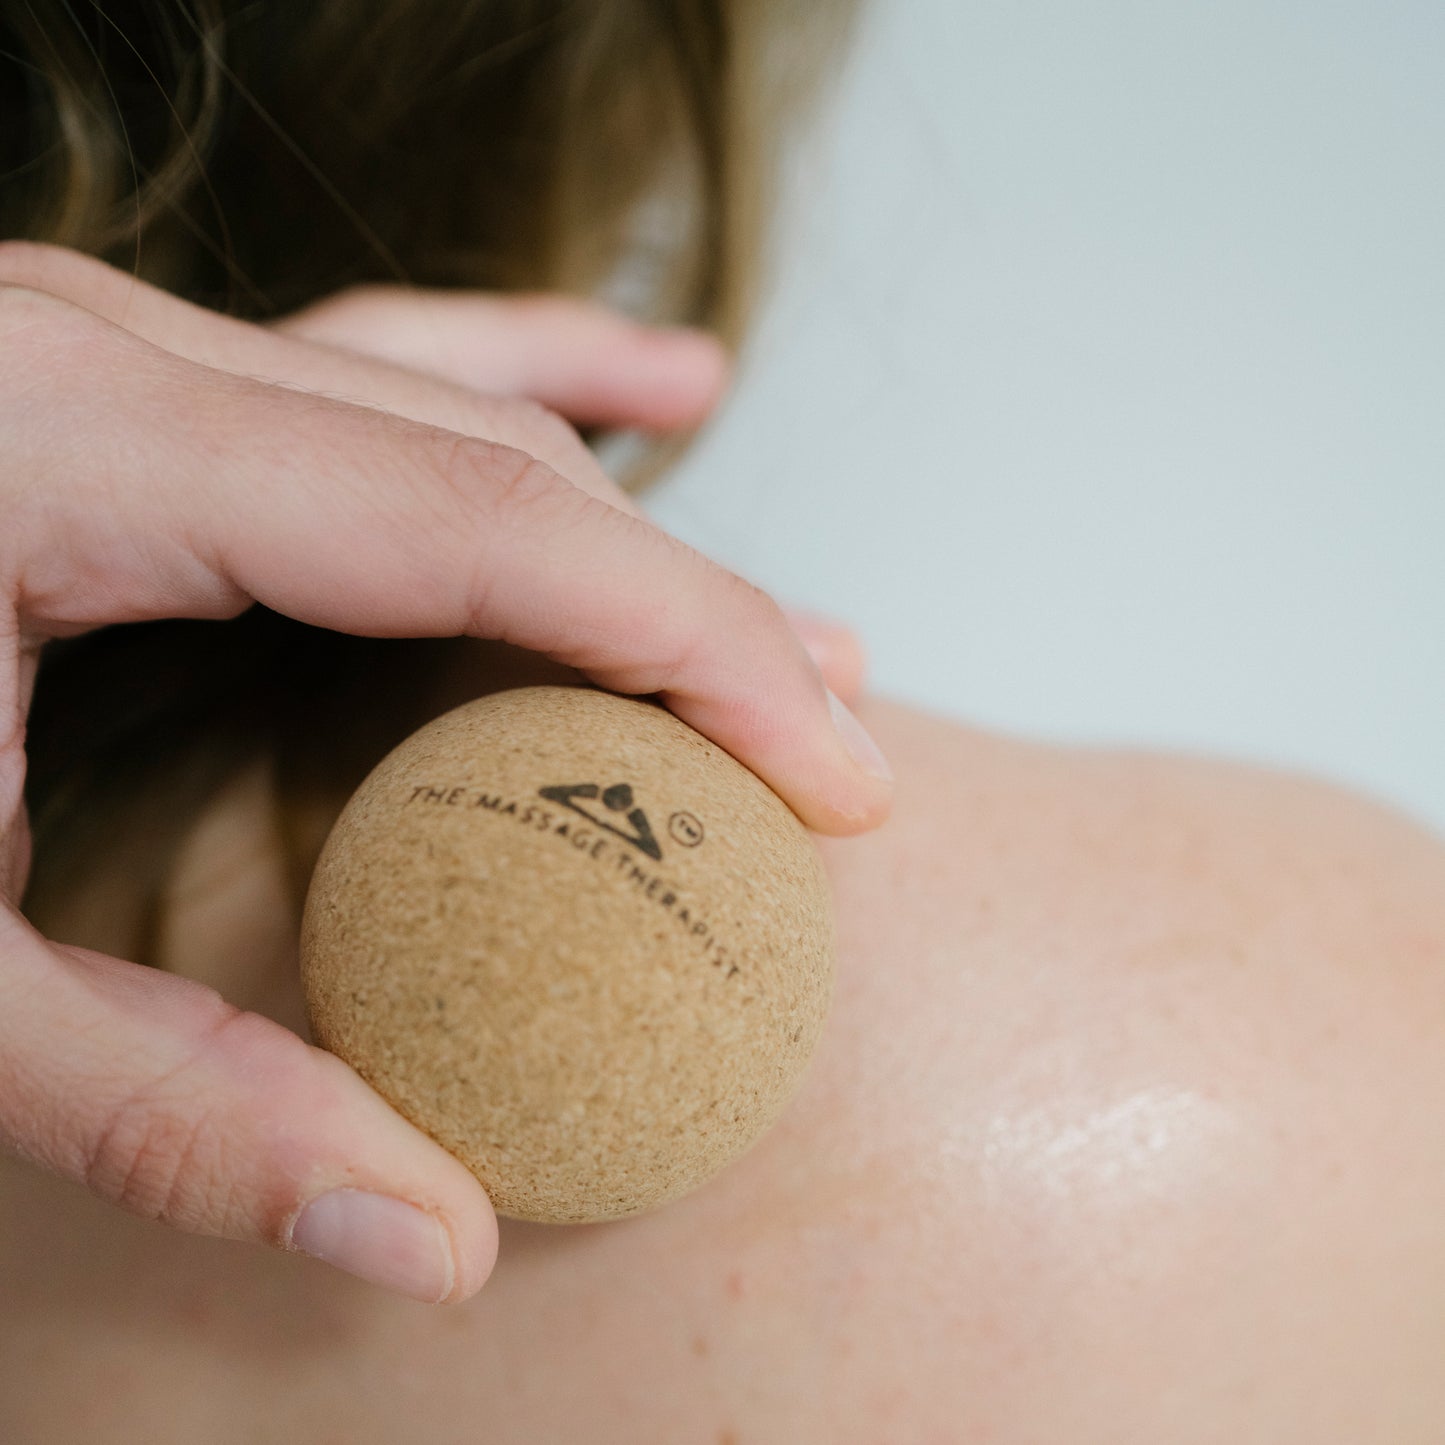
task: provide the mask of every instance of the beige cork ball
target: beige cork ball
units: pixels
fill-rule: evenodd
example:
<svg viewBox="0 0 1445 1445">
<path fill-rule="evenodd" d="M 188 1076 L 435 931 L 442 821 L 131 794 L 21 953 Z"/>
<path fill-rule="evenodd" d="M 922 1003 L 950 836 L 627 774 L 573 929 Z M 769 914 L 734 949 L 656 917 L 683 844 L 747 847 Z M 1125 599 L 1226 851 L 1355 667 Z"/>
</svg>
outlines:
<svg viewBox="0 0 1445 1445">
<path fill-rule="evenodd" d="M 302 976 L 313 1033 L 407 1117 L 474 1170 L 500 1214 L 546 1222 L 598 1221 L 645 1211 L 695 1188 L 748 1148 L 776 1119 L 799 1083 L 822 1028 L 834 983 L 829 892 L 817 851 L 796 816 L 752 772 L 658 705 L 581 687 L 529 687 L 485 697 L 448 712 L 409 737 L 373 770 L 336 821 L 315 869 L 302 924 Z"/>
</svg>

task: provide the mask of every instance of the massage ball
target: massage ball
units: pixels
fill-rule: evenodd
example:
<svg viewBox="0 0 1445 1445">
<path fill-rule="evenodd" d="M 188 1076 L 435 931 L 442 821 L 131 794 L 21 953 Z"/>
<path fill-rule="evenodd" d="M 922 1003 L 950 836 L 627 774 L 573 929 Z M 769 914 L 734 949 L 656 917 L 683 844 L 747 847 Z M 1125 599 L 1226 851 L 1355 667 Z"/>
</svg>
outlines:
<svg viewBox="0 0 1445 1445">
<path fill-rule="evenodd" d="M 313 1037 L 477 1175 L 500 1214 L 539 1222 L 591 1222 L 633 1215 L 690 1192 L 746 1150 L 777 1118 L 800 1082 L 822 1029 L 834 982 L 829 892 L 816 848 L 793 812 L 747 768 L 659 705 L 581 686 L 498 692 L 449 711 L 412 734 L 375 767 L 341 812 L 321 851 L 306 900 L 301 939 L 302 978 Z"/>
</svg>

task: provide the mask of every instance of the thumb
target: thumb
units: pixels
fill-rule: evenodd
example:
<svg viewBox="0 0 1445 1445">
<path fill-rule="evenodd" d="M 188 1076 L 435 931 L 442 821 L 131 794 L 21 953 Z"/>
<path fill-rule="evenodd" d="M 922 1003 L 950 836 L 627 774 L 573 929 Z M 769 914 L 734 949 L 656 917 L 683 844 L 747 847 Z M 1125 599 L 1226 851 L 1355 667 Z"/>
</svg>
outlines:
<svg viewBox="0 0 1445 1445">
<path fill-rule="evenodd" d="M 497 1251 L 496 1217 L 482 1187 L 462 1164 L 409 1124 L 340 1061 L 266 1018 L 233 1008 L 206 986 L 80 948 L 49 944 L 18 912 L 0 909 L 0 981 L 8 1002 L 0 1020 L 0 1143 L 130 1211 L 191 1232 L 265 1243 L 316 1257 L 383 1287 L 428 1302 L 458 1301 L 476 1293 L 490 1273 Z"/>
</svg>

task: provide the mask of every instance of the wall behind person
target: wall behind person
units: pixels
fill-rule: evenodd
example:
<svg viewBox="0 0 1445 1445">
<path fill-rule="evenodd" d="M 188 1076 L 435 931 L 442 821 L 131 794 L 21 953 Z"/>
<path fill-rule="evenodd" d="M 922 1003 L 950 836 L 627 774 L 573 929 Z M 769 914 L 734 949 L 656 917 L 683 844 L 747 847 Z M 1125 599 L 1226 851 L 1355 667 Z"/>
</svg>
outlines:
<svg viewBox="0 0 1445 1445">
<path fill-rule="evenodd" d="M 798 159 L 776 297 L 728 410 L 684 468 L 650 500 L 659 521 L 780 595 L 855 620 L 871 649 L 875 689 L 985 725 L 1051 739 L 1207 749 L 1325 774 L 1370 790 L 1445 830 L 1445 11 L 1436 0 L 1249 0 L 1156 4 L 1135 0 L 876 0 L 829 124 Z"/>
</svg>

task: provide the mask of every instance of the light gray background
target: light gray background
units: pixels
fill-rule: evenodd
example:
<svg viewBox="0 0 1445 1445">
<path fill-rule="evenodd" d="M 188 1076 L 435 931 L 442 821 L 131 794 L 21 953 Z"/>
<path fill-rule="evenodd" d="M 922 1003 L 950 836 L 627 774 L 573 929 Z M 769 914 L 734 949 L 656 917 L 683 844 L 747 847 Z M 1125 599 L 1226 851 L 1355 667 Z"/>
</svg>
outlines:
<svg viewBox="0 0 1445 1445">
<path fill-rule="evenodd" d="M 1356 784 L 1445 829 L 1445 11 L 1439 0 L 877 0 L 826 125 L 799 157 L 776 294 L 729 409 L 651 507 L 662 524 L 780 596 L 852 619 L 871 649 L 874 689 L 990 727 L 1047 738 L 1203 749 L 1297 767 Z"/>
</svg>

